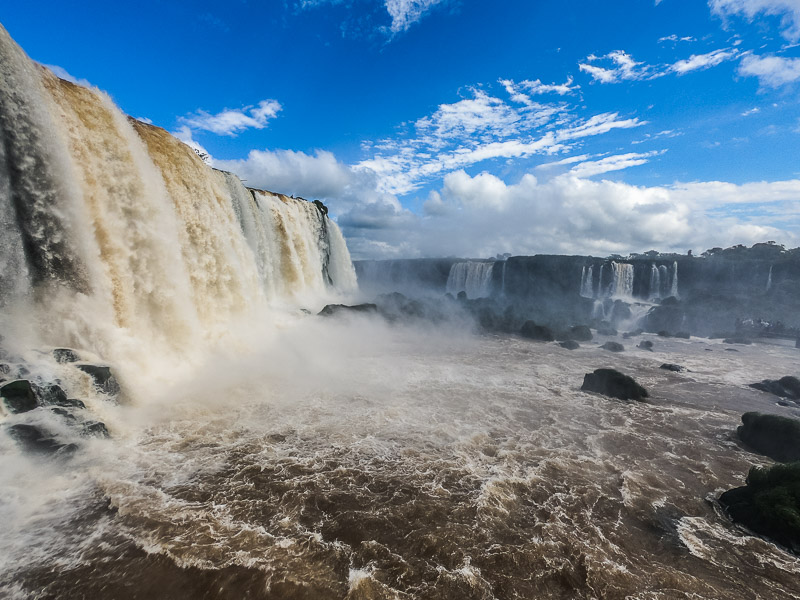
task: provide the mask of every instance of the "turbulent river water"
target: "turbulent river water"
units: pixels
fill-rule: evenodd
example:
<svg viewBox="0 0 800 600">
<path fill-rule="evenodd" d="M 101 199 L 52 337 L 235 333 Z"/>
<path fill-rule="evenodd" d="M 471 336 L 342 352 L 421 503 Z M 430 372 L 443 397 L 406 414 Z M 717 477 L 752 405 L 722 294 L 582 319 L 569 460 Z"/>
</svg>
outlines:
<svg viewBox="0 0 800 600">
<path fill-rule="evenodd" d="M 574 351 L 507 336 L 475 336 L 456 328 L 433 331 L 363 319 L 337 321 L 291 315 L 254 335 L 248 353 L 216 353 L 190 377 L 174 381 L 137 406 L 96 404 L 114 436 L 96 441 L 67 462 L 36 460 L 7 447 L 2 455 L 3 521 L 0 586 L 16 598 L 359 598 L 501 599 L 520 598 L 800 598 L 800 560 L 730 522 L 714 502 L 721 491 L 742 483 L 749 467 L 765 460 L 739 447 L 734 432 L 743 410 L 792 413 L 768 395 L 745 387 L 751 381 L 795 372 L 797 350 L 777 344 L 730 347 L 717 341 L 652 338 L 655 352 L 633 348 L 615 355 L 598 348 L 602 336 Z M 630 404 L 579 391 L 584 372 L 610 365 L 634 376 L 651 391 L 651 402 Z M 683 363 L 691 372 L 673 373 L 657 368 L 663 362 Z"/>
</svg>

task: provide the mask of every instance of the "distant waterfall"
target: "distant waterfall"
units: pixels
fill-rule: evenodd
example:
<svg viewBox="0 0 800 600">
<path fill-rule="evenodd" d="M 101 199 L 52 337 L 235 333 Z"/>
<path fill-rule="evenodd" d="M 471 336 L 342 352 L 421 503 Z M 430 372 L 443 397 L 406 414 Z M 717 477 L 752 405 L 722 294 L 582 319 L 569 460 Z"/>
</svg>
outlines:
<svg viewBox="0 0 800 600">
<path fill-rule="evenodd" d="M 631 298 L 633 294 L 634 273 L 634 269 L 633 265 L 625 263 L 618 263 L 611 261 L 612 273 L 612 279 L 608 295 L 609 297 L 622 298 Z"/>
<path fill-rule="evenodd" d="M 769 269 L 768 277 L 766 285 L 766 292 L 770 290 L 772 286 L 772 276 L 773 266 L 771 265 Z"/>
<path fill-rule="evenodd" d="M 671 296 L 678 297 L 678 264 L 676 260 L 673 264 L 673 268 L 672 277 L 669 295 Z"/>
<path fill-rule="evenodd" d="M 668 295 L 665 288 L 669 279 L 669 270 L 665 265 L 661 265 L 658 267 L 659 271 L 659 276 L 660 284 L 658 293 L 658 297 L 664 297 Z"/>
<path fill-rule="evenodd" d="M 448 278 L 446 286 L 447 293 L 456 294 L 464 290 L 469 298 L 477 298 L 489 296 L 491 292 L 492 270 L 493 272 L 494 262 L 487 262 L 469 261 L 456 263 L 452 265 Z"/>
<path fill-rule="evenodd" d="M 593 267 L 591 264 L 588 269 L 584 266 L 582 269 L 581 284 L 580 295 L 587 298 L 594 298 L 593 279 Z"/>
<path fill-rule="evenodd" d="M 653 263 L 651 267 L 649 290 L 648 296 L 650 300 L 661 297 L 661 280 L 659 268 Z"/>
<path fill-rule="evenodd" d="M 232 320 L 258 317 L 274 302 L 324 302 L 327 295 L 355 291 L 357 279 L 338 225 L 328 218 L 323 205 L 246 188 L 235 175 L 210 169 L 191 149 L 164 130 L 125 117 L 106 94 L 61 80 L 32 62 L 0 26 L 0 308 L 0 335 L 22 347 L 67 346 L 91 350 L 108 360 L 128 363 L 172 354 L 178 361 L 204 342 L 229 335 Z"/>
</svg>

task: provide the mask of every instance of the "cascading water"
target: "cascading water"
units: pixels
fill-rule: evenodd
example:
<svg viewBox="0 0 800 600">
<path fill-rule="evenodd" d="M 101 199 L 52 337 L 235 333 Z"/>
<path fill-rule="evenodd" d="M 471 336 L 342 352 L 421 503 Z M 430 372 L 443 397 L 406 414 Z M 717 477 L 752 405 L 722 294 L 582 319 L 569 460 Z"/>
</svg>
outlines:
<svg viewBox="0 0 800 600">
<path fill-rule="evenodd" d="M 660 277 L 659 278 L 660 283 L 659 292 L 659 297 L 663 297 L 667 296 L 666 289 L 667 281 L 669 281 L 669 272 L 668 268 L 664 265 L 660 265 L 658 268 Z"/>
<path fill-rule="evenodd" d="M 768 291 L 771 289 L 772 285 L 772 276 L 773 266 L 771 265 L 769 269 L 769 271 L 766 285 L 765 290 Z"/>
<path fill-rule="evenodd" d="M 661 291 L 661 283 L 660 272 L 658 268 L 655 264 L 651 264 L 651 268 L 649 290 L 649 299 L 653 300 L 660 297 Z"/>
<path fill-rule="evenodd" d="M 447 293 L 456 294 L 462 291 L 466 292 L 468 298 L 477 298 L 490 296 L 491 291 L 492 273 L 495 262 L 488 262 L 468 261 L 453 264 L 451 268 L 446 286 Z"/>
<path fill-rule="evenodd" d="M 7 342 L 21 347 L 62 346 L 82 348 L 124 365 L 169 357 L 184 363 L 198 343 L 228 335 L 230 322 L 264 313 L 271 302 L 302 299 L 309 303 L 323 303 L 326 295 L 353 292 L 356 286 L 355 275 L 341 232 L 320 207 L 309 202 L 245 188 L 236 176 L 207 167 L 191 149 L 162 129 L 126 118 L 105 94 L 61 80 L 30 60 L 0 27 L 0 247 L 0 300 L 3 306 L 0 329 Z"/>
<path fill-rule="evenodd" d="M 633 265 L 625 263 L 619 263 L 611 261 L 612 273 L 612 280 L 609 289 L 608 296 L 615 298 L 631 298 L 633 294 L 634 272 Z"/>
<path fill-rule="evenodd" d="M 594 266 L 590 265 L 587 270 L 586 266 L 582 267 L 581 288 L 580 294 L 584 297 L 589 298 L 594 298 L 593 279 L 593 267 Z"/>
<path fill-rule="evenodd" d="M 674 297 L 678 297 L 678 264 L 676 260 L 673 264 L 673 269 L 670 290 L 669 295 Z"/>
</svg>

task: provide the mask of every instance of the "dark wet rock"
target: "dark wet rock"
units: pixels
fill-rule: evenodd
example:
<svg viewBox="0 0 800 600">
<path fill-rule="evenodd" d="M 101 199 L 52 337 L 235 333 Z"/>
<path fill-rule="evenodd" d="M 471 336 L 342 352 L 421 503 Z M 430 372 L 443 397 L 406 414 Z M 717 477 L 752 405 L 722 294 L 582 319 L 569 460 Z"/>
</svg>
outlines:
<svg viewBox="0 0 800 600">
<path fill-rule="evenodd" d="M 377 305 L 372 303 L 364 303 L 362 304 L 354 305 L 332 304 L 327 305 L 317 314 L 320 316 L 333 316 L 342 314 L 353 313 L 370 314 L 377 313 Z"/>
<path fill-rule="evenodd" d="M 565 331 L 560 332 L 556 338 L 560 341 L 589 341 L 593 339 L 593 336 L 589 327 L 585 325 L 576 325 Z"/>
<path fill-rule="evenodd" d="M 32 386 L 41 403 L 45 405 L 54 405 L 63 406 L 68 405 L 68 398 L 66 393 L 59 385 L 51 383 L 39 385 L 33 384 Z"/>
<path fill-rule="evenodd" d="M 777 461 L 782 462 L 796 461 L 800 460 L 800 421 L 777 415 L 749 412 L 742 415 L 742 425 L 738 427 L 737 433 L 741 441 L 756 452 L 767 456 Z"/>
<path fill-rule="evenodd" d="M 108 438 L 110 435 L 106 426 L 103 422 L 97 421 L 87 421 L 83 423 L 82 430 L 83 435 Z"/>
<path fill-rule="evenodd" d="M 688 370 L 684 366 L 672 363 L 664 363 L 658 368 L 675 372 L 684 372 Z"/>
<path fill-rule="evenodd" d="M 679 331 L 673 335 L 675 336 L 673 337 L 684 339 L 690 339 L 691 335 L 689 332 L 683 331 Z"/>
<path fill-rule="evenodd" d="M 11 372 L 11 367 L 9 364 L 5 363 L 0 363 L 0 375 L 9 375 Z"/>
<path fill-rule="evenodd" d="M 560 347 L 570 350 L 574 350 L 579 348 L 580 344 L 577 342 L 573 340 L 567 340 L 559 343 Z"/>
<path fill-rule="evenodd" d="M 48 407 L 52 413 L 57 415 L 67 420 L 72 422 L 77 420 L 76 416 L 70 411 L 65 408 L 57 406 Z"/>
<path fill-rule="evenodd" d="M 109 395 L 117 395 L 120 391 L 120 387 L 109 366 L 86 364 L 77 364 L 78 368 L 92 377 L 96 386 L 103 392 Z"/>
<path fill-rule="evenodd" d="M 752 344 L 752 341 L 746 338 L 740 337 L 730 337 L 724 339 L 722 343 L 729 344 L 735 344 L 748 345 Z"/>
<path fill-rule="evenodd" d="M 636 346 L 639 348 L 644 350 L 653 351 L 653 347 L 654 345 L 652 341 L 648 340 L 643 340 Z"/>
<path fill-rule="evenodd" d="M 635 330 L 623 333 L 623 339 L 627 339 L 641 335 L 644 331 L 641 329 L 637 329 Z"/>
<path fill-rule="evenodd" d="M 30 424 L 16 424 L 8 427 L 8 434 L 21 446 L 27 451 L 40 454 L 49 454 L 70 455 L 76 451 L 78 447 L 73 444 L 63 444 L 54 438 L 52 434 L 41 428 Z"/>
<path fill-rule="evenodd" d="M 57 363 L 71 363 L 80 361 L 81 359 L 77 352 L 71 349 L 67 348 L 56 348 L 52 350 L 52 354 L 55 359 Z"/>
<path fill-rule="evenodd" d="M 750 384 L 750 387 L 784 398 L 789 398 L 795 400 L 800 400 L 800 380 L 792 376 L 786 376 L 776 380 L 765 379 L 758 383 Z"/>
<path fill-rule="evenodd" d="M 725 348 L 725 351 L 732 352 L 739 352 L 739 350 L 734 348 Z"/>
<path fill-rule="evenodd" d="M 328 213 L 328 209 L 322 202 L 318 200 L 314 200 L 313 203 L 322 215 L 327 215 Z"/>
<path fill-rule="evenodd" d="M 621 300 L 615 300 L 611 312 L 611 322 L 617 323 L 628 320 L 632 318 L 632 313 L 629 304 Z"/>
<path fill-rule="evenodd" d="M 676 306 L 680 305 L 680 303 L 679 299 L 674 296 L 670 296 L 661 300 L 660 305 L 663 306 Z"/>
<path fill-rule="evenodd" d="M 661 330 L 657 332 L 657 335 L 661 337 L 671 337 L 671 333 L 665 330 Z"/>
<path fill-rule="evenodd" d="M 457 301 L 465 301 L 467 300 L 467 296 L 466 291 L 459 291 L 456 296 Z"/>
<path fill-rule="evenodd" d="M 22 379 L 18 379 L 0 385 L 0 396 L 8 411 L 15 414 L 26 412 L 32 410 L 38 406 L 38 401 L 32 385 L 28 380 Z"/>
<path fill-rule="evenodd" d="M 542 325 L 538 325 L 533 321 L 528 320 L 524 323 L 520 331 L 521 336 L 532 340 L 548 342 L 556 340 L 552 331 L 547 327 Z"/>
<path fill-rule="evenodd" d="M 800 553 L 800 462 L 782 465 L 775 465 L 769 468 L 753 467 L 749 472 L 745 486 L 732 489 L 722 494 L 718 500 L 734 522 L 742 524 L 754 532 L 768 537 L 796 554 Z"/>
<path fill-rule="evenodd" d="M 601 348 L 612 352 L 623 352 L 625 349 L 623 345 L 617 342 L 609 341 L 601 345 Z"/>
<path fill-rule="evenodd" d="M 634 400 L 641 401 L 649 396 L 647 390 L 636 382 L 633 378 L 613 369 L 603 368 L 586 374 L 584 380 L 581 390 L 599 393 L 605 395 L 624 400 Z"/>
</svg>

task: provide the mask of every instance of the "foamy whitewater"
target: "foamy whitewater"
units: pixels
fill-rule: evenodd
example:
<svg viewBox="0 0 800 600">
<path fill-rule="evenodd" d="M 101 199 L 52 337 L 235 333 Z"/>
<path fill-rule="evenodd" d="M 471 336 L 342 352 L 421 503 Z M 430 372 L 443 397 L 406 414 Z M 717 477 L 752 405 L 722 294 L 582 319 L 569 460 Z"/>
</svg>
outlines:
<svg viewBox="0 0 800 600">
<path fill-rule="evenodd" d="M 210 169 L 187 147 L 161 129 L 126 118 L 104 94 L 59 80 L 30 61 L 0 27 L 0 362 L 24 365 L 33 380 L 59 383 L 109 428 L 110 438 L 79 436 L 68 421 L 45 409 L 0 416 L 0 597 L 146 599 L 543 599 L 800 598 L 800 560 L 729 521 L 714 501 L 722 491 L 742 483 L 749 467 L 767 461 L 742 449 L 734 432 L 743 411 L 797 413 L 746 384 L 796 372 L 797 350 L 780 341 L 734 348 L 719 341 L 642 336 L 655 342 L 653 353 L 630 346 L 621 355 L 602 351 L 603 335 L 573 351 L 512 336 L 473 334 L 469 323 L 453 319 L 441 325 L 389 323 L 375 316 L 316 317 L 323 304 L 356 297 L 355 274 L 342 234 L 320 205 L 245 187 L 235 175 Z M 608 365 L 632 375 L 652 392 L 651 403 L 634 405 L 579 391 L 585 373 Z M 72 456 L 38 456 L 24 452 L 5 430 L 21 421 L 46 428 L 78 448 Z M 85 362 L 109 364 L 123 389 L 115 401 L 72 364 L 55 362 L 52 348 L 74 348 Z M 451 266 L 452 287 L 476 297 L 488 293 L 493 263 L 471 261 Z M 625 265 L 611 263 L 613 286 L 598 290 L 590 267 L 584 271 L 580 288 L 587 297 L 630 297 L 634 275 Z M 651 289 L 678 292 L 677 268 L 653 267 Z M 663 362 L 680 363 L 691 371 L 677 374 L 657 368 Z"/>
</svg>

